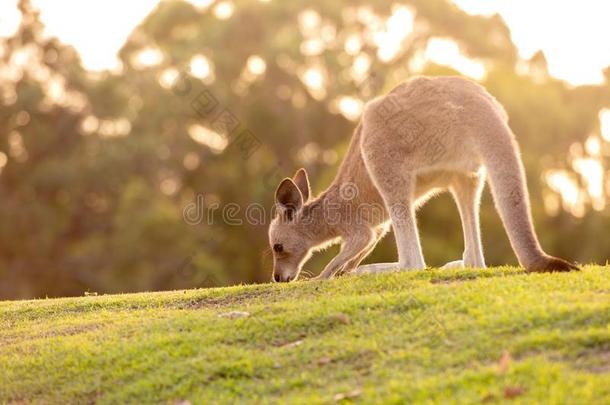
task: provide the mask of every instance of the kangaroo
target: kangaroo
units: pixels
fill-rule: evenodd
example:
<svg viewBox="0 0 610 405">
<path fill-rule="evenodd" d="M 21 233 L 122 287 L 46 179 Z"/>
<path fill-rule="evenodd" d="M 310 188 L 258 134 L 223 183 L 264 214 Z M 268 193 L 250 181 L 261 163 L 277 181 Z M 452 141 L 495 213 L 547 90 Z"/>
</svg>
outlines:
<svg viewBox="0 0 610 405">
<path fill-rule="evenodd" d="M 288 282 L 297 279 L 303 266 L 313 252 L 334 243 L 341 243 L 341 249 L 316 278 L 327 279 L 339 273 L 350 272 L 366 273 L 402 269 L 425 269 L 414 211 L 436 193 L 449 190 L 456 202 L 461 220 L 465 247 L 462 260 L 449 263 L 445 267 L 485 267 L 479 222 L 479 206 L 482 191 L 487 178 L 498 211 L 520 265 L 529 271 L 538 272 L 579 270 L 576 266 L 562 259 L 547 255 L 541 248 L 533 226 L 523 165 L 515 138 L 508 125 L 508 117 L 500 103 L 481 86 L 467 79 L 456 77 L 418 77 L 401 84 L 388 93 L 367 103 L 346 155 L 332 184 L 316 198 L 312 198 L 309 177 L 304 169 L 298 170 L 294 177 L 282 180 L 275 193 L 277 213 L 269 226 L 269 240 L 273 255 L 273 281 Z M 359 266 L 392 224 L 398 253 L 398 262 Z"/>
</svg>

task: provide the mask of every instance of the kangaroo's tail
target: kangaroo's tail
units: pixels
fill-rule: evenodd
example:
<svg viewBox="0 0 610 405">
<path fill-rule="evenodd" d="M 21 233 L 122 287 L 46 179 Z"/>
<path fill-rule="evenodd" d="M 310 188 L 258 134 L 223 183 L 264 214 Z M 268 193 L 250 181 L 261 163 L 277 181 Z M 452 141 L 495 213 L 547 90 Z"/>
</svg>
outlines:
<svg viewBox="0 0 610 405">
<path fill-rule="evenodd" d="M 510 129 L 504 122 L 498 122 L 493 129 L 493 134 L 485 138 L 481 147 L 481 155 L 488 174 L 489 182 L 496 206 L 509 237 L 511 245 L 516 254 L 521 265 L 529 271 L 562 271 L 579 270 L 576 266 L 562 259 L 547 255 L 541 248 L 534 229 L 530 208 L 524 169 L 521 161 L 519 148 Z"/>
</svg>

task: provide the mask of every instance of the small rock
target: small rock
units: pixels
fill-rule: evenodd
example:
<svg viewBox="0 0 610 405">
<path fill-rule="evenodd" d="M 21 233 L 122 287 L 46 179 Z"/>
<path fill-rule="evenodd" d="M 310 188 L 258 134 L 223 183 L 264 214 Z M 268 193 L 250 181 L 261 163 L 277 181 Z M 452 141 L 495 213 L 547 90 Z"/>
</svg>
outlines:
<svg viewBox="0 0 610 405">
<path fill-rule="evenodd" d="M 486 403 L 494 401 L 496 398 L 494 394 L 489 393 L 482 398 L 481 402 Z"/>
<path fill-rule="evenodd" d="M 298 340 L 293 342 L 287 343 L 286 344 L 279 346 L 282 348 L 291 348 L 299 346 L 303 343 L 303 340 Z"/>
<path fill-rule="evenodd" d="M 504 393 L 504 398 L 508 399 L 512 399 L 522 395 L 526 392 L 525 388 L 518 386 L 510 386 L 505 388 Z"/>
<path fill-rule="evenodd" d="M 350 399 L 355 398 L 361 395 L 363 391 L 359 388 L 357 388 L 353 390 L 348 392 L 343 393 L 339 393 L 334 396 L 333 399 L 338 402 L 346 399 Z"/>
<path fill-rule="evenodd" d="M 221 318 L 236 319 L 241 318 L 245 318 L 250 316 L 250 312 L 240 311 L 231 311 L 229 312 L 220 314 L 217 316 Z"/>
<path fill-rule="evenodd" d="M 511 363 L 512 359 L 512 358 L 509 351 L 505 350 L 502 354 L 502 355 L 498 363 L 497 368 L 498 374 L 503 374 L 507 372 Z"/>
<path fill-rule="evenodd" d="M 347 314 L 343 313 L 334 314 L 332 318 L 336 321 L 343 324 L 349 324 L 350 322 L 350 318 Z"/>
</svg>

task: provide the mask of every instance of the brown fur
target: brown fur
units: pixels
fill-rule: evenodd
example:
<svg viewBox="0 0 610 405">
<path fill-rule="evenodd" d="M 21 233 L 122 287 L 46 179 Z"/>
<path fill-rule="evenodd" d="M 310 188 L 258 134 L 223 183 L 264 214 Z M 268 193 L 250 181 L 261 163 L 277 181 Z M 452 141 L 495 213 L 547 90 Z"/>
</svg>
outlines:
<svg viewBox="0 0 610 405">
<path fill-rule="evenodd" d="M 307 173 L 301 168 L 293 179 L 284 179 L 275 193 L 280 214 L 270 223 L 269 234 L 271 246 L 282 245 L 283 252 L 274 254 L 274 278 L 278 281 L 289 281 L 297 278 L 304 263 L 314 251 L 337 241 L 342 243 L 341 251 L 325 268 L 319 277 L 328 278 L 337 273 L 355 269 L 393 224 L 400 262 L 362 266 L 360 272 L 381 271 L 399 268 L 420 269 L 425 267 L 415 217 L 415 210 L 434 194 L 446 190 L 451 192 L 458 206 L 464 231 L 465 249 L 462 261 L 452 262 L 451 266 L 485 267 L 480 235 L 478 213 L 481 192 L 487 174 L 497 208 L 507 231 L 512 246 L 522 266 L 531 271 L 567 271 L 577 268 L 570 263 L 547 255 L 540 247 L 532 223 L 525 177 L 517 143 L 508 126 L 505 110 L 484 88 L 468 80 L 455 77 L 426 78 L 421 76 L 397 87 L 387 95 L 367 103 L 361 122 L 356 129 L 351 145 L 335 179 L 326 191 L 312 200 Z"/>
</svg>

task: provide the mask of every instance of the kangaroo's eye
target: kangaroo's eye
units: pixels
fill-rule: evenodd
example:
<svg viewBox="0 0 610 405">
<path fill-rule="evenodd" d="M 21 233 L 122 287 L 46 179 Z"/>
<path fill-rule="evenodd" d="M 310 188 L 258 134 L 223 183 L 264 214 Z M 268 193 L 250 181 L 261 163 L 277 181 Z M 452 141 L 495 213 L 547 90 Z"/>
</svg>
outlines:
<svg viewBox="0 0 610 405">
<path fill-rule="evenodd" d="M 274 244 L 273 247 L 274 252 L 278 253 L 282 253 L 284 250 L 283 245 L 281 244 Z"/>
</svg>

